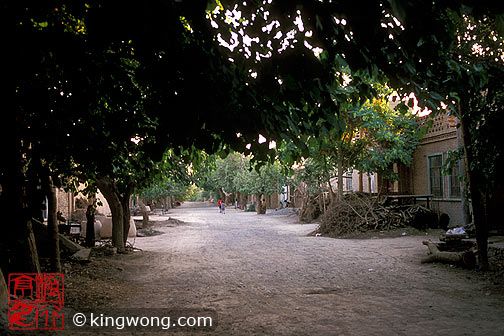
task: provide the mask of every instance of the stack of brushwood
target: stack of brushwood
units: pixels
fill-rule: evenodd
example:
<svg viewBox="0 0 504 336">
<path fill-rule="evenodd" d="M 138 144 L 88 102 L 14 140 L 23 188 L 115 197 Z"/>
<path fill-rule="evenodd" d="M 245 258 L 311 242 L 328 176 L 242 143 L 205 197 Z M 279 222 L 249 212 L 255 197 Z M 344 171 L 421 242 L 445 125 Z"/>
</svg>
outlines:
<svg viewBox="0 0 504 336">
<path fill-rule="evenodd" d="M 318 218 L 324 212 L 324 208 L 327 204 L 324 204 L 325 200 L 324 201 L 321 193 L 312 197 L 304 197 L 303 204 L 299 213 L 299 221 L 305 223 L 309 223 Z"/>
<path fill-rule="evenodd" d="M 329 206 L 326 212 L 321 218 L 321 223 L 319 232 L 325 235 L 337 236 L 359 232 L 374 231 L 386 231 L 409 226 L 419 229 L 425 229 L 430 226 L 433 226 L 437 221 L 437 215 L 430 210 L 418 204 L 408 205 L 384 205 L 368 195 L 364 193 L 352 193 L 347 195 L 341 200 L 335 202 Z"/>
</svg>

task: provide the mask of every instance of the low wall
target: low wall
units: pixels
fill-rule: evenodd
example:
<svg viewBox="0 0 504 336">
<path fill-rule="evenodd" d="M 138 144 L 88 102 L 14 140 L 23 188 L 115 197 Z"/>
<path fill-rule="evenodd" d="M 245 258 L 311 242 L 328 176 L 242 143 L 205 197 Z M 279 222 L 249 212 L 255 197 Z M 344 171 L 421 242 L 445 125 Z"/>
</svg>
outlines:
<svg viewBox="0 0 504 336">
<path fill-rule="evenodd" d="M 97 215 L 99 216 L 95 216 L 95 220 L 100 222 L 101 223 L 100 232 L 100 237 L 103 238 L 111 238 L 112 236 L 112 217 L 110 216 L 105 216 Z M 130 217 L 130 226 L 128 234 L 128 237 L 136 237 L 136 227 L 134 221 L 132 217 Z M 81 223 L 81 235 L 83 234 L 85 237 L 85 221 Z M 84 226 L 84 231 L 83 229 Z"/>
</svg>

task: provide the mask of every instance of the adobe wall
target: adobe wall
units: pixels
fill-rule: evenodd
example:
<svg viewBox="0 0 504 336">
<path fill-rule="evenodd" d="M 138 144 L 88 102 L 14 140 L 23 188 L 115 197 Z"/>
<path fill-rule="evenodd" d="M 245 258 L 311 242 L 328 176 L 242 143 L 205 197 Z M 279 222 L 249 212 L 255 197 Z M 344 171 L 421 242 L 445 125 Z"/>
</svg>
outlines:
<svg viewBox="0 0 504 336">
<path fill-rule="evenodd" d="M 85 209 L 81 209 L 77 209 L 76 203 L 76 199 L 82 198 L 83 199 L 87 199 L 87 197 L 80 193 L 76 197 L 70 192 L 66 192 L 62 189 L 56 189 L 57 205 L 57 211 L 61 211 L 62 214 L 65 219 L 70 220 L 73 212 L 75 217 L 74 211 L 78 210 L 81 212 L 80 216 L 81 217 L 77 216 L 80 222 L 84 217 Z M 98 206 L 97 207 L 97 213 L 105 215 L 111 215 L 111 211 L 108 203 L 102 193 L 98 190 L 97 195 L 97 200 L 103 204 Z"/>
<path fill-rule="evenodd" d="M 110 207 L 108 203 L 103 195 L 100 190 L 98 190 L 97 195 L 97 200 L 101 201 L 102 205 L 101 206 L 97 206 L 97 212 L 101 214 L 107 215 L 111 215 L 111 212 Z"/>
<path fill-rule="evenodd" d="M 359 171 L 357 170 L 353 170 L 352 173 L 352 191 L 357 192 L 359 191 Z M 369 191 L 369 177 L 367 173 L 363 173 L 362 180 L 362 191 L 366 193 L 370 192 Z M 377 174 L 373 174 L 371 177 L 371 192 L 375 193 L 378 190 L 377 185 Z M 345 187 L 344 190 L 346 190 Z"/>
<path fill-rule="evenodd" d="M 265 198 L 266 202 L 266 207 L 271 209 L 275 209 L 280 207 L 279 194 L 274 194 L 270 195 L 264 195 L 263 198 Z"/>
<path fill-rule="evenodd" d="M 60 211 L 65 219 L 69 220 L 71 216 L 71 214 L 75 207 L 74 204 L 74 198 L 71 192 L 66 192 L 62 189 L 56 189 L 57 207 L 57 211 Z"/>
<path fill-rule="evenodd" d="M 412 184 L 412 193 L 418 195 L 425 194 L 429 194 L 428 169 L 428 156 L 435 154 L 442 154 L 444 163 L 447 157 L 447 152 L 458 148 L 456 128 L 454 126 L 452 117 L 440 116 L 434 118 L 433 126 L 423 139 L 413 155 L 413 164 L 411 168 Z M 441 213 L 447 213 L 450 217 L 450 225 L 463 225 L 462 208 L 462 202 L 461 198 L 449 198 L 449 176 L 443 176 L 443 197 L 435 198 L 430 207 Z"/>
<path fill-rule="evenodd" d="M 96 194 L 97 202 L 103 204 L 101 205 L 97 205 L 96 212 L 100 214 L 107 215 L 111 215 L 111 212 L 110 207 L 108 203 L 103 195 L 99 189 L 98 189 Z M 82 198 L 86 199 L 88 198 L 81 193 L 80 192 L 76 198 Z"/>
</svg>

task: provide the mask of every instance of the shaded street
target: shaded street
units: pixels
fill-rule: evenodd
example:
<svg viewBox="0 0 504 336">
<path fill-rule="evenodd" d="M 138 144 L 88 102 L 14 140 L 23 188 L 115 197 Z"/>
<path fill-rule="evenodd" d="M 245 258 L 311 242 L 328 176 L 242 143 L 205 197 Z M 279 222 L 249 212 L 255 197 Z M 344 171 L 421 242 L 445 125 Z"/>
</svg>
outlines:
<svg viewBox="0 0 504 336">
<path fill-rule="evenodd" d="M 427 250 L 420 242 L 429 237 L 423 236 L 359 240 L 306 236 L 317 227 L 313 224 L 298 224 L 295 217 L 263 215 L 238 211 L 229 207 L 225 215 L 219 213 L 217 207 L 192 207 L 189 202 L 181 207 L 170 211 L 170 216 L 186 222 L 175 227 L 157 227 L 164 235 L 136 239 L 135 246 L 145 251 L 130 257 L 132 267 L 126 267 L 123 274 L 137 289 L 132 297 L 125 297 L 125 306 L 152 308 L 208 308 L 217 310 L 218 324 L 215 334 L 349 335 L 425 335 L 434 334 L 457 335 L 504 335 L 504 312 L 502 286 L 489 283 L 479 273 L 436 264 L 421 265 L 420 260 Z"/>
</svg>

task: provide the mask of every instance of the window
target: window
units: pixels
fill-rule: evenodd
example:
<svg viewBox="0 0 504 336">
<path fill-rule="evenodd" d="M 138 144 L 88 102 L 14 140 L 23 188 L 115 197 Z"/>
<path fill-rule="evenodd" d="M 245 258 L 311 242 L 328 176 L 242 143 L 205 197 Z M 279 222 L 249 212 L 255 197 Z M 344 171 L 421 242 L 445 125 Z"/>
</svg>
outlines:
<svg viewBox="0 0 504 336">
<path fill-rule="evenodd" d="M 449 178 L 449 187 L 450 185 L 449 193 L 451 198 L 460 198 L 461 196 L 461 190 L 459 178 L 459 165 L 455 165 L 452 169 L 451 173 L 448 178 Z"/>
<path fill-rule="evenodd" d="M 372 193 L 376 192 L 375 187 L 375 177 L 374 173 L 369 173 L 368 176 L 368 189 L 370 193 Z"/>
<path fill-rule="evenodd" d="M 428 167 L 429 189 L 429 193 L 435 196 L 443 197 L 443 177 L 441 173 L 442 165 L 442 154 L 437 154 L 435 155 L 428 156 Z"/>
<path fill-rule="evenodd" d="M 347 188 L 346 189 L 347 191 L 351 191 L 353 190 L 352 179 L 352 172 L 349 172 L 345 175 L 347 175 L 346 178 L 347 183 L 346 184 Z"/>
</svg>

